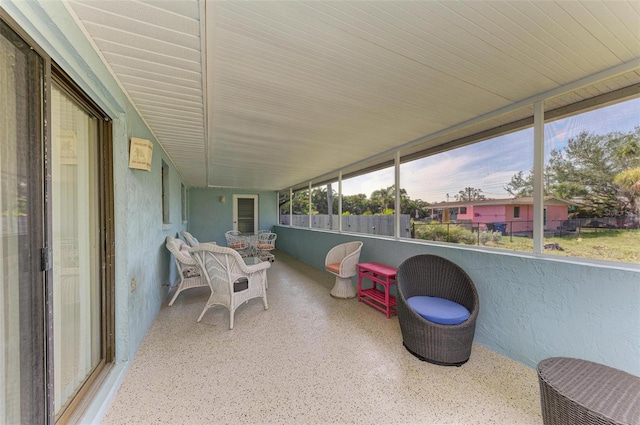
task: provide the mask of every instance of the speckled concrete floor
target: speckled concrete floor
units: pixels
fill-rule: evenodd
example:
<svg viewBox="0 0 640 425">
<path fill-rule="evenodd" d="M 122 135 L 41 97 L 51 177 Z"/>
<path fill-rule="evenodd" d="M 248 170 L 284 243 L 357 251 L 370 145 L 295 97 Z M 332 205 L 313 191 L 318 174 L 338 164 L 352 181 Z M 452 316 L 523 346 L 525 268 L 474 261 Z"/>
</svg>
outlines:
<svg viewBox="0 0 640 425">
<path fill-rule="evenodd" d="M 384 314 L 354 299 L 338 300 L 328 295 L 334 281 L 329 275 L 279 252 L 269 272 L 268 311 L 257 298 L 237 309 L 234 330 L 228 330 L 229 312 L 221 307 L 208 310 L 201 323 L 195 323 L 208 296 L 208 288 L 197 288 L 183 292 L 172 307 L 163 307 L 144 341 L 102 423 L 119 424 L 541 424 L 538 383 L 535 371 L 496 354 L 476 344 L 468 363 L 460 367 L 442 367 L 419 361 L 404 349 L 397 318 L 386 319 Z"/>
</svg>

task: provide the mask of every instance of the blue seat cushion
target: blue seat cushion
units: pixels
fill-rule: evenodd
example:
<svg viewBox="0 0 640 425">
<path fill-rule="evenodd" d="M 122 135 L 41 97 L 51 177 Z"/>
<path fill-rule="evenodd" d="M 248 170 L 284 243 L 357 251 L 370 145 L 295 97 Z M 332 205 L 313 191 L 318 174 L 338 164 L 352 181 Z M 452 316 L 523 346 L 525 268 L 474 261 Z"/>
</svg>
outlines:
<svg viewBox="0 0 640 425">
<path fill-rule="evenodd" d="M 459 324 L 467 320 L 470 316 L 469 310 L 465 307 L 453 301 L 441 298 L 428 296 L 415 296 L 407 299 L 408 305 L 418 314 L 429 321 L 440 324 L 451 325 Z"/>
</svg>

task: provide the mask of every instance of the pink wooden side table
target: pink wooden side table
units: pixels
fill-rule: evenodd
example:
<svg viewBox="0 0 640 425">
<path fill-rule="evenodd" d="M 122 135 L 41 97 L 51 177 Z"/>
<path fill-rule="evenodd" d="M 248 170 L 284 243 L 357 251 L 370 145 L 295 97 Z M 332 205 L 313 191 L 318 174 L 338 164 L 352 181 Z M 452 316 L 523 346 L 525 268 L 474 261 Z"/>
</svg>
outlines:
<svg viewBox="0 0 640 425">
<path fill-rule="evenodd" d="M 390 266 L 375 262 L 370 262 L 366 263 L 361 263 L 357 264 L 358 274 L 358 300 L 364 302 L 385 313 L 387 318 L 396 313 L 396 298 L 390 294 L 390 286 L 395 283 L 397 269 Z M 371 280 L 373 284 L 372 288 L 362 289 L 362 278 Z M 377 286 L 381 284 L 382 290 Z"/>
</svg>

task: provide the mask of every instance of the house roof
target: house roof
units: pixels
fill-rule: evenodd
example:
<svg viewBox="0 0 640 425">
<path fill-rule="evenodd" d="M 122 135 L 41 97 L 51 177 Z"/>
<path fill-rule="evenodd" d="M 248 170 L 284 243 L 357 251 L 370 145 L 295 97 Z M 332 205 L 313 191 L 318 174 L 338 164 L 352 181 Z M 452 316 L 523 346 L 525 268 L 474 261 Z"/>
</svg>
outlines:
<svg viewBox="0 0 640 425">
<path fill-rule="evenodd" d="M 427 208 L 431 209 L 460 207 L 481 206 L 512 205 L 533 205 L 533 197 L 521 197 L 517 198 L 495 199 L 468 201 L 445 202 L 432 204 Z M 575 205 L 573 202 L 553 197 L 554 196 L 546 196 L 544 199 L 546 205 Z"/>
<path fill-rule="evenodd" d="M 463 1 L 235 1 L 187 0 L 183 1 L 71 0 L 62 2 L 95 47 L 188 185 L 280 190 L 303 182 L 338 176 L 338 170 L 348 171 L 393 158 L 392 152 L 401 146 L 408 155 L 520 120 L 532 120 L 534 101 L 544 100 L 546 117 L 565 106 L 631 87 L 640 88 L 640 1 Z M 56 57 L 57 62 L 64 68 L 66 58 Z M 55 33 L 63 35 L 70 29 L 66 27 Z"/>
</svg>

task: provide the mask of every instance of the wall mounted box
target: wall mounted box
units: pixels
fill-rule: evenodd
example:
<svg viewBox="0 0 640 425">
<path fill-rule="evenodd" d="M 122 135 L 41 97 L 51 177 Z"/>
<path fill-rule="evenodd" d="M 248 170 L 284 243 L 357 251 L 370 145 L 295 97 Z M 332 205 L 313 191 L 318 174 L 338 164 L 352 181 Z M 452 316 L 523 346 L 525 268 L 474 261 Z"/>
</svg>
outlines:
<svg viewBox="0 0 640 425">
<path fill-rule="evenodd" d="M 145 139 L 133 138 L 132 137 L 130 145 L 130 155 L 129 168 L 151 171 L 153 145 L 151 141 Z"/>
</svg>

